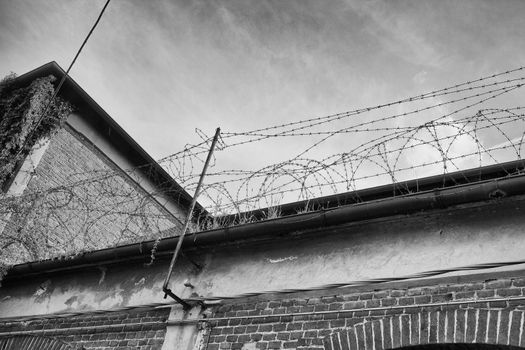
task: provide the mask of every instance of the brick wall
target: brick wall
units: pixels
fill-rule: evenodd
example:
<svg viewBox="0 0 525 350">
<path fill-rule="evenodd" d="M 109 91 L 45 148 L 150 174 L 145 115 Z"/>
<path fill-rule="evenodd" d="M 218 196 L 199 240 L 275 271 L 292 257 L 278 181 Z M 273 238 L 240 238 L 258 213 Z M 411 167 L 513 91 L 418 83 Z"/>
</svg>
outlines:
<svg viewBox="0 0 525 350">
<path fill-rule="evenodd" d="M 41 259 L 66 253 L 91 250 L 158 237 L 161 231 L 165 231 L 161 236 L 174 235 L 164 230 L 180 226 L 180 222 L 174 218 L 156 202 L 148 198 L 145 192 L 131 180 L 104 155 L 71 129 L 61 129 L 52 138 L 49 146 L 37 167 L 24 193 L 26 202 L 20 215 L 14 215 L 9 228 L 18 242 L 10 246 L 14 253 L 5 255 L 13 256 L 17 259 L 8 263 Z M 48 192 L 51 187 L 54 191 Z"/>
<path fill-rule="evenodd" d="M 13 332 L 13 334 L 0 336 L 0 340 L 18 337 L 37 336 L 43 338 L 52 338 L 63 342 L 77 349 L 81 348 L 103 350 L 107 349 L 120 350 L 138 349 L 143 350 L 154 350 L 161 349 L 163 343 L 166 330 L 165 322 L 169 314 L 169 308 L 144 311 L 134 311 L 118 313 L 109 313 L 97 315 L 70 317 L 24 322 L 0 323 L 0 333 Z"/>
<path fill-rule="evenodd" d="M 359 349 L 372 349 L 376 350 L 436 342 L 461 342 L 477 340 L 484 343 L 520 345 L 525 342 L 523 335 L 525 300 L 498 301 L 474 303 L 474 299 L 495 298 L 518 298 L 525 295 L 525 278 L 507 278 L 502 279 L 459 284 L 446 284 L 356 292 L 343 294 L 287 299 L 225 304 L 215 309 L 212 317 L 223 317 L 227 319 L 212 321 L 209 325 L 206 350 L 233 349 L 351 349 L 360 343 Z M 283 314 L 325 312 L 324 314 L 291 316 Z M 249 318 L 260 315 L 264 318 Z"/>
<path fill-rule="evenodd" d="M 524 346 L 525 340 L 525 277 L 492 279 L 474 282 L 433 284 L 372 290 L 356 289 L 335 295 L 318 292 L 314 295 L 282 299 L 256 300 L 224 304 L 208 310 L 210 319 L 204 328 L 204 340 L 199 350 L 238 349 L 322 349 L 333 350 L 354 349 L 377 350 L 432 343 L 477 343 Z M 16 336 L 30 336 L 51 337 L 78 348 L 106 350 L 143 349 L 161 349 L 166 332 L 166 322 L 170 309 L 140 310 L 21 322 L 0 323 L 0 339 Z"/>
</svg>

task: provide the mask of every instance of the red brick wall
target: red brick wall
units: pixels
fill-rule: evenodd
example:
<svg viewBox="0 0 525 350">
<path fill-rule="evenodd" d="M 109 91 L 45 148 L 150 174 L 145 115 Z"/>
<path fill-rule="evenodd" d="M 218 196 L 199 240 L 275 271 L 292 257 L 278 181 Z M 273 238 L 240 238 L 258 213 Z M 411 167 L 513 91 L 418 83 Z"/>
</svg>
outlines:
<svg viewBox="0 0 525 350">
<path fill-rule="evenodd" d="M 466 336 L 468 341 L 485 339 L 481 332 L 487 329 L 487 314 L 491 313 L 490 333 L 486 339 L 487 343 L 523 345 L 523 328 L 525 304 L 524 300 L 474 303 L 470 301 L 482 298 L 503 298 L 524 296 L 525 278 L 506 279 L 458 284 L 433 285 L 398 289 L 389 289 L 322 296 L 228 304 L 218 307 L 212 317 L 231 317 L 248 316 L 248 318 L 213 321 L 210 325 L 206 350 L 229 349 L 287 349 L 348 349 L 348 343 L 340 343 L 338 339 L 353 339 L 353 345 L 357 341 L 370 345 L 367 349 L 395 348 L 401 345 L 412 345 L 431 342 L 465 342 Z M 325 311 L 338 311 L 319 315 L 290 316 L 281 314 Z M 439 334 L 436 324 L 445 321 L 450 329 L 446 338 L 443 325 Z M 409 307 L 421 304 L 448 303 L 459 304 L 427 305 L 423 307 Z M 249 319 L 254 315 L 267 315 L 263 318 Z M 385 333 L 383 338 L 379 337 L 381 332 Z"/>
<path fill-rule="evenodd" d="M 62 341 L 77 348 L 104 350 L 106 349 L 119 350 L 139 349 L 144 350 L 154 350 L 161 349 L 163 343 L 166 330 L 165 322 L 169 314 L 169 308 L 144 311 L 134 311 L 119 313 L 109 313 L 97 315 L 70 317 L 24 322 L 0 323 L 0 332 L 13 332 L 13 335 L 3 335 L 0 339 L 6 339 L 15 336 L 19 337 L 29 335 L 43 337 L 51 337 Z"/>
</svg>

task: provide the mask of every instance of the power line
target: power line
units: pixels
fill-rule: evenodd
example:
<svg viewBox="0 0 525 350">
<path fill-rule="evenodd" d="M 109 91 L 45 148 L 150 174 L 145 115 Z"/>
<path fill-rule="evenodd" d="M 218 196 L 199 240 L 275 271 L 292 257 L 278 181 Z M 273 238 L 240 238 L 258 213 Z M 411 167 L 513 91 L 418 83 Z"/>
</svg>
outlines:
<svg viewBox="0 0 525 350">
<path fill-rule="evenodd" d="M 369 159 L 375 156 L 383 156 L 404 150 L 415 148 L 419 145 L 426 145 L 430 142 L 413 138 L 416 142 L 399 148 L 391 149 L 385 152 L 380 153 L 375 150 L 377 146 L 389 141 L 398 139 L 407 135 L 410 140 L 410 133 L 426 128 L 430 125 L 435 128 L 437 126 L 442 127 L 453 126 L 454 123 L 463 122 L 468 123 L 472 117 L 468 117 L 451 122 L 445 123 L 440 121 L 451 115 L 457 114 L 461 111 L 472 107 L 495 97 L 495 93 L 505 93 L 512 89 L 519 87 L 520 85 L 495 90 L 491 90 L 487 92 L 493 94 L 481 100 L 460 109 L 455 110 L 430 122 L 411 127 L 400 128 L 396 127 L 368 128 L 360 130 L 355 128 L 371 123 L 375 123 L 389 119 L 405 116 L 411 113 L 418 113 L 423 110 L 414 110 L 414 111 L 387 117 L 376 120 L 329 132 L 312 132 L 304 135 L 325 135 L 332 136 L 336 134 L 352 132 L 359 130 L 360 132 L 393 131 L 389 134 L 386 134 L 360 145 L 361 150 L 356 149 L 339 155 L 334 154 L 314 163 L 319 165 L 313 167 L 309 166 L 303 169 L 300 169 L 298 174 L 306 172 L 312 174 L 319 170 L 315 169 L 327 170 L 340 162 L 351 161 L 352 157 L 356 157 L 354 161 L 361 158 L 360 153 L 365 155 Z M 268 172 L 263 168 L 255 171 L 227 170 L 220 172 L 211 173 L 210 176 L 228 176 L 232 174 L 236 174 L 240 176 L 244 174 L 250 179 L 274 174 L 279 175 L 273 171 Z M 118 175 L 118 173 L 108 172 L 99 176 L 89 177 L 67 185 L 66 187 L 74 187 L 91 182 L 102 181 Z M 519 120 L 523 116 L 519 115 L 515 115 L 510 118 L 507 115 L 499 118 L 503 120 L 491 124 L 496 128 L 498 124 L 511 123 Z M 285 164 L 292 164 L 296 161 L 301 161 L 301 158 L 297 156 L 289 160 L 269 166 L 267 169 L 279 169 Z M 432 141 L 437 143 L 450 139 L 457 138 L 450 136 L 434 137 Z M 197 155 L 193 152 L 183 156 L 183 161 L 188 158 L 191 163 L 191 158 Z M 219 183 L 224 184 L 243 180 L 234 178 L 230 180 L 224 180 Z M 185 151 L 190 151 L 205 144 L 207 141 L 204 141 L 196 147 L 186 147 Z M 352 179 L 362 179 L 379 176 L 382 174 L 375 174 L 375 176 L 357 177 L 353 175 Z M 440 107 L 444 105 L 444 102 L 424 108 Z M 190 170 L 186 179 L 190 179 L 195 176 Z M 183 176 L 178 176 L 177 179 L 187 183 L 183 174 Z M 477 127 L 477 131 L 488 128 L 486 125 Z M 330 158 L 341 158 L 337 161 L 329 163 Z M 461 129 L 458 134 L 470 134 Z M 428 163 L 423 165 L 437 164 L 439 161 Z M 453 100 L 452 102 L 456 102 L 470 97 Z M 317 146 L 319 142 L 308 148 L 311 149 Z M 179 168 L 184 169 L 186 164 L 183 163 Z M 98 171 L 93 171 L 94 174 L 101 173 Z M 249 142 L 254 142 L 259 140 L 249 140 Z M 313 161 L 305 158 L 304 161 Z M 479 96 L 482 94 L 477 94 L 474 96 Z M 271 135 L 272 137 L 281 135 Z M 487 119 L 485 114 L 483 118 Z M 368 144 L 368 147 L 362 147 Z M 410 167 L 413 169 L 418 167 Z"/>
<path fill-rule="evenodd" d="M 213 215 L 237 213 L 299 200 L 305 200 L 329 194 L 334 194 L 385 183 L 395 183 L 420 174 L 456 171 L 522 158 L 525 145 L 525 106 L 496 105 L 496 99 L 522 89 L 525 78 L 522 67 L 512 70 L 397 101 L 342 113 L 241 132 L 230 132 L 221 138 L 222 145 L 217 150 L 218 163 L 212 164 L 202 202 Z M 95 169 L 69 174 L 68 182 L 42 189 L 25 191 L 21 196 L 0 198 L 0 210 L 6 212 L 17 210 L 16 205 L 39 202 L 34 209 L 64 222 L 56 227 L 67 231 L 66 225 L 75 220 L 68 218 L 91 214 L 100 218 L 98 227 L 109 221 L 119 222 L 123 233 L 129 234 L 138 227 L 150 230 L 165 226 L 165 213 L 149 210 L 141 203 L 143 193 L 133 188 L 114 188 L 123 172 L 139 184 L 135 172 L 146 174 L 158 164 L 147 164 L 129 169 Z M 307 145 L 293 157 L 280 153 L 277 161 L 259 165 L 264 161 L 259 154 L 256 168 L 223 167 L 220 157 L 244 151 L 246 144 L 257 144 L 262 151 L 266 141 L 285 140 L 299 136 Z M 203 132 L 197 131 L 202 140 L 194 145 L 187 145 L 180 151 L 158 161 L 187 192 L 195 187 L 199 169 L 211 141 Z M 343 147 L 331 148 L 326 145 L 342 140 Z M 351 135 L 359 142 L 347 143 L 347 135 Z M 162 195 L 165 190 L 160 190 L 150 195 Z M 83 192 L 90 193 L 90 198 L 81 197 Z M 510 173 L 520 173 L 521 169 L 514 169 Z M 62 239 L 57 231 L 55 239 Z M 92 200 L 84 206 L 82 201 Z"/>
<path fill-rule="evenodd" d="M 46 104 L 46 105 L 41 114 L 40 114 L 34 127 L 29 133 L 25 140 L 27 140 L 17 153 L 16 156 L 18 158 L 25 148 L 25 143 L 30 140 L 42 122 L 46 115 L 51 105 L 52 105 L 64 83 L 68 77 L 70 72 L 78 57 L 94 31 L 101 19 L 105 11 L 111 0 L 107 0 L 99 14 L 95 22 L 79 48 L 70 64 L 65 73 L 62 77 L 59 83 L 55 89 L 51 97 Z"/>
</svg>

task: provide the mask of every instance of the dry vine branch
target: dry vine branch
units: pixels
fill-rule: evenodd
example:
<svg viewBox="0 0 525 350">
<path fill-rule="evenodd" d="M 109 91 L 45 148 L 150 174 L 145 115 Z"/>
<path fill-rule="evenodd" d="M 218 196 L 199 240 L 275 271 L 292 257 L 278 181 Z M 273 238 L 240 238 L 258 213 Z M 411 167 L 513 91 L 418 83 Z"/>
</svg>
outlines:
<svg viewBox="0 0 525 350">
<path fill-rule="evenodd" d="M 26 87 L 19 87 L 13 76 L 9 76 L 0 85 L 0 141 L 2 148 L 0 155 L 0 183 L 5 184 L 4 192 L 0 197 L 0 258 L 2 272 L 6 265 L 32 260 L 39 260 L 61 255 L 77 254 L 84 251 L 172 235 L 180 223 L 165 209 L 158 205 L 140 185 L 106 159 L 98 150 L 80 142 L 62 125 L 73 109 L 68 103 L 58 98 L 51 103 L 36 130 L 32 129 L 54 92 L 53 77 L 38 79 Z M 12 181 L 24 162 L 31 162 L 31 153 L 48 142 L 48 149 L 37 167 L 30 165 L 29 180 L 25 189 L 18 194 L 8 190 Z M 75 157 L 82 152 L 93 155 L 93 161 L 77 166 Z M 53 157 L 59 153 L 64 157 Z"/>
</svg>

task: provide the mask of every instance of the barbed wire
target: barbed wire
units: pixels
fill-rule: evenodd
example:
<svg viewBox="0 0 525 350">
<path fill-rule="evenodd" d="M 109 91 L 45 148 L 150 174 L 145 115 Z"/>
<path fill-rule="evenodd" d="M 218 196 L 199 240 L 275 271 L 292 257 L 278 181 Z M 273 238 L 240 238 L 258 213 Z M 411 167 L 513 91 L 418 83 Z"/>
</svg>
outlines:
<svg viewBox="0 0 525 350">
<path fill-rule="evenodd" d="M 266 207 L 277 207 L 283 203 L 309 199 L 430 175 L 441 174 L 513 160 L 522 159 L 525 135 L 524 106 L 509 107 L 520 98 L 525 79 L 524 66 L 511 70 L 396 101 L 336 114 L 294 121 L 246 131 L 228 131 L 222 133 L 202 193 L 200 202 L 212 216 L 235 214 Z M 89 241 L 88 248 L 101 247 L 96 238 L 90 238 L 90 232 L 99 231 L 109 236 L 102 244 L 111 245 L 174 233 L 179 220 L 156 199 L 168 194 L 173 198 L 173 186 L 168 182 L 154 191 L 143 189 L 141 182 L 155 173 L 155 163 L 124 170 L 108 164 L 80 170 L 71 170 L 65 180 L 54 185 L 46 183 L 44 187 L 30 186 L 21 195 L 0 197 L 0 214 L 15 213 L 17 220 L 7 219 L 4 225 L 18 224 L 10 230 L 19 233 L 21 224 L 34 229 L 39 225 L 49 232 L 47 238 L 60 243 L 63 250 L 76 239 Z M 183 150 L 162 158 L 158 162 L 187 192 L 193 191 L 212 138 L 196 129 L 200 142 L 186 145 Z M 69 152 L 67 146 L 54 143 L 56 152 Z M 255 146 L 259 155 L 248 159 L 244 156 Z M 222 164 L 231 164 L 237 158 L 240 167 L 227 168 Z M 32 175 L 40 176 L 38 166 Z M 83 237 L 68 240 L 64 237 L 78 237 Z M 272 215 L 280 215 L 276 209 Z"/>
<path fill-rule="evenodd" d="M 267 137 L 290 136 L 300 136 L 327 135 L 331 136 L 342 133 L 359 132 L 368 132 L 393 131 L 392 133 L 379 137 L 361 145 L 371 144 L 372 146 L 360 152 L 365 153 L 372 147 L 378 147 L 379 141 L 386 142 L 401 137 L 397 131 L 403 131 L 408 132 L 421 129 L 430 125 L 427 123 L 413 127 L 407 127 L 403 128 L 395 127 L 389 127 L 357 129 L 358 127 L 401 117 L 412 114 L 416 114 L 429 109 L 444 106 L 442 105 L 458 102 L 470 98 L 485 95 L 489 95 L 488 97 L 479 101 L 440 117 L 438 120 L 458 113 L 463 110 L 473 107 L 474 105 L 483 103 L 495 97 L 495 93 L 505 93 L 522 86 L 522 84 L 515 84 L 515 85 L 499 88 L 446 102 L 435 104 L 431 106 L 370 121 L 363 123 L 359 123 L 353 126 L 328 132 L 324 131 L 311 132 L 307 133 L 284 133 L 268 135 L 263 135 Z M 168 161 L 178 160 L 177 172 L 181 174 L 174 177 L 182 183 L 187 183 L 190 187 L 194 184 L 187 181 L 195 177 L 193 170 L 187 171 L 188 166 L 193 169 L 193 163 L 197 161 L 196 157 L 206 150 L 208 140 L 204 140 L 196 145 L 187 145 L 184 150 L 164 158 L 158 161 L 162 164 Z M 467 82 L 462 84 L 458 84 L 453 87 L 435 91 L 415 97 L 377 106 L 354 111 L 354 113 L 360 113 L 397 104 L 408 102 L 412 102 L 422 98 L 433 97 L 442 93 L 449 93 L 472 90 L 474 88 L 465 88 L 458 91 L 457 87 L 470 84 Z M 212 172 L 208 176 L 229 176 L 233 174 L 251 174 L 250 178 L 261 176 L 261 174 L 268 175 L 274 175 L 275 174 L 262 171 L 247 171 L 234 169 L 217 172 Z M 330 119 L 336 119 L 350 114 L 348 113 L 343 113 L 332 116 L 318 118 L 259 129 L 254 130 L 259 131 L 274 129 L 284 126 L 303 124 L 309 121 L 314 121 Z M 94 181 L 100 181 L 119 174 L 107 172 L 100 177 L 87 178 L 79 182 L 70 184 L 70 186 L 77 186 L 83 183 Z M 306 159 L 302 160 L 322 164 L 313 168 L 313 172 L 318 171 L 319 166 L 325 169 L 338 163 L 334 163 L 327 165 L 323 164 L 331 157 L 327 157 L 321 161 Z M 433 121 L 433 127 L 444 127 L 463 122 L 468 118 L 457 120 L 437 124 L 437 120 Z M 523 81 L 522 77 L 489 84 L 485 84 L 475 88 L 481 88 L 510 82 Z M 251 135 L 260 136 L 252 131 L 242 133 L 224 133 L 223 139 L 241 135 Z M 498 74 L 485 78 L 481 78 L 475 81 L 480 81 L 522 70 L 523 68 L 518 69 Z M 224 145 L 220 150 L 250 142 L 256 142 L 260 139 L 252 139 L 241 143 L 234 143 L 230 145 Z M 272 165 L 273 169 L 278 169 L 287 162 L 291 163 L 294 159 L 298 159 L 299 155 L 286 161 Z M 401 150 L 401 148 L 383 152 L 383 157 Z M 319 141 L 312 146 L 303 151 L 300 155 L 319 145 Z M 231 179 L 220 182 L 223 184 L 239 181 L 235 179 Z M 442 138 L 434 138 L 437 142 L 450 139 L 450 136 Z M 347 152 L 340 155 L 342 160 L 351 153 Z M 417 146 L 412 144 L 407 146 L 403 149 L 415 148 Z M 514 115 L 514 121 L 519 119 L 522 115 Z M 428 142 L 423 141 L 418 143 L 421 145 L 428 144 Z M 173 167 L 168 164 L 167 167 L 173 171 Z M 377 152 L 368 156 L 378 156 Z M 370 177 L 362 177 L 359 179 L 365 179 Z M 356 155 L 355 158 L 362 158 Z M 523 107 L 518 107 L 515 109 L 520 109 Z M 487 128 L 485 126 L 478 129 Z M 291 174 L 287 170 L 286 174 Z M 503 118 L 509 118 L 505 115 Z"/>
<path fill-rule="evenodd" d="M 214 181 L 206 185 L 205 192 L 217 212 L 245 211 L 269 203 L 268 198 L 283 200 L 283 194 L 298 193 L 297 199 L 307 199 L 325 194 L 323 188 L 330 187 L 332 193 L 367 187 L 356 182 L 376 178 L 386 178 L 391 182 L 396 182 L 400 176 L 406 178 L 411 171 L 427 168 L 441 164 L 443 168 L 433 172 L 450 172 L 449 166 L 455 171 L 467 168 L 454 163 L 477 156 L 476 165 L 470 160 L 471 166 L 481 166 L 496 163 L 503 160 L 501 156 L 494 155 L 498 151 L 510 150 L 515 152 L 514 159 L 521 159 L 521 151 L 523 139 L 523 125 L 517 125 L 522 130 L 520 134 L 510 138 L 507 130 L 503 130 L 502 126 L 512 125 L 511 131 L 515 133 L 515 126 L 523 121 L 522 107 L 508 108 L 475 108 L 486 104 L 491 100 L 522 87 L 522 83 L 491 90 L 380 118 L 331 131 L 319 131 L 294 133 L 268 134 L 264 138 L 278 137 L 323 135 L 323 137 L 292 158 L 253 171 L 244 171 L 237 169 L 227 169 L 220 171 L 213 171 L 207 176 Z M 319 147 L 322 143 L 339 134 L 356 131 L 372 135 L 383 132 L 380 136 L 370 138 L 366 141 L 359 144 L 349 151 L 334 153 L 322 159 L 304 158 L 305 154 Z M 358 128 L 421 113 L 430 109 L 458 103 L 482 96 L 483 97 L 423 123 L 408 127 L 401 127 Z M 428 147 L 435 155 L 435 160 L 401 165 L 405 153 Z M 508 145 L 499 147 L 487 146 L 483 143 L 485 135 L 480 135 L 485 131 L 492 133 L 498 133 Z M 476 151 L 458 150 L 454 142 L 469 140 Z M 191 171 L 186 171 L 185 176 L 180 176 L 179 181 L 189 187 L 193 186 L 195 176 L 187 176 Z M 259 132 L 255 138 L 232 143 L 226 147 L 238 146 L 243 144 L 262 141 Z M 470 110 L 472 114 L 468 116 L 452 118 Z M 246 137 L 250 132 L 233 134 Z M 344 188 L 335 186 L 344 183 Z M 226 198 L 228 203 L 221 203 Z"/>
</svg>

